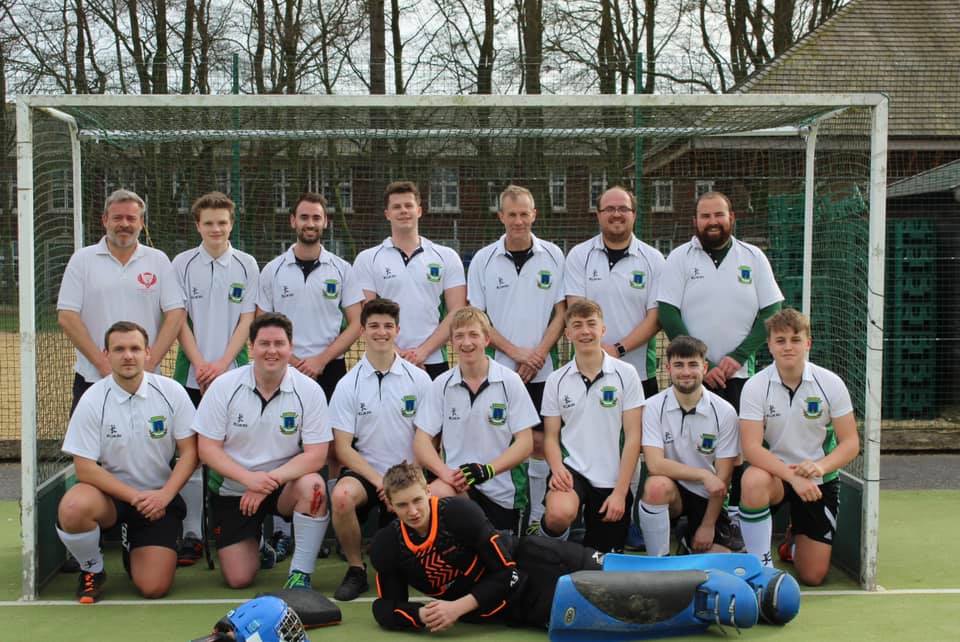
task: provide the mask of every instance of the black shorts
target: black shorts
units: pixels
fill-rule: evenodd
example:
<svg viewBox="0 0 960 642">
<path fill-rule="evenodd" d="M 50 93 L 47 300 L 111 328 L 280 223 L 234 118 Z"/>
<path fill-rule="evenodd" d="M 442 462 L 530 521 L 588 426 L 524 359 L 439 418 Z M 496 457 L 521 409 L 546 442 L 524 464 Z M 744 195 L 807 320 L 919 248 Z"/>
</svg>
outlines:
<svg viewBox="0 0 960 642">
<path fill-rule="evenodd" d="M 131 505 L 112 497 L 117 515 L 117 521 L 115 527 L 119 529 L 123 554 L 122 553 L 124 568 L 130 574 L 130 551 L 145 546 L 158 546 L 178 551 L 182 532 L 182 523 L 186 513 L 186 504 L 178 493 L 167 507 L 164 516 L 157 520 L 151 521 L 147 519 Z"/>
<path fill-rule="evenodd" d="M 771 507 L 771 511 L 775 512 L 787 502 L 790 506 L 791 528 L 794 535 L 804 535 L 813 540 L 830 545 L 834 544 L 839 507 L 839 498 L 840 482 L 838 478 L 819 486 L 822 494 L 822 498 L 814 502 L 804 502 L 795 492 L 790 484 L 783 483 L 784 491 L 784 498 L 780 503 Z"/>
<path fill-rule="evenodd" d="M 602 555 L 595 550 L 576 543 L 537 536 L 521 537 L 513 556 L 518 568 L 525 576 L 525 581 L 519 593 L 510 599 L 508 619 L 512 624 L 543 627 L 548 625 L 556 585 L 561 576 L 583 570 L 602 570 Z"/>
<path fill-rule="evenodd" d="M 71 417 L 82 396 L 93 384 L 86 381 L 79 373 L 75 373 L 74 380 L 72 386 L 72 392 Z"/>
<path fill-rule="evenodd" d="M 540 422 L 531 428 L 535 431 L 543 432 L 542 413 L 541 415 L 542 400 L 546 381 L 542 382 L 529 382 L 525 384 L 528 393 L 540 418 Z"/>
<path fill-rule="evenodd" d="M 682 508 L 681 514 L 687 518 L 687 542 L 692 542 L 693 535 L 701 525 L 710 500 L 688 490 L 680 483 L 675 482 L 678 488 L 681 500 Z M 722 507 L 717 518 L 717 528 L 715 526 L 714 543 L 730 548 L 730 544 L 726 537 L 730 532 L 729 527 L 722 527 L 729 524 L 729 517 Z"/>
<path fill-rule="evenodd" d="M 470 488 L 468 492 L 469 497 L 480 506 L 487 518 L 497 530 L 507 530 L 515 535 L 520 532 L 522 515 L 521 511 L 517 509 L 508 509 L 501 506 L 489 498 L 480 491 L 475 488 Z"/>
<path fill-rule="evenodd" d="M 325 393 L 327 402 L 329 402 L 339 381 L 347 373 L 346 362 L 344 358 L 340 358 L 331 361 L 326 365 L 323 371 L 316 377 L 316 381 L 321 387 Z"/>
<path fill-rule="evenodd" d="M 282 485 L 272 493 L 264 499 L 257 511 L 254 515 L 246 516 L 241 513 L 239 508 L 241 497 L 237 496 L 222 496 L 211 493 L 209 497 L 209 505 L 215 541 L 218 548 L 223 548 L 242 541 L 252 539 L 259 543 L 262 533 L 262 526 L 267 514 L 278 515 L 277 502 L 286 485 Z"/>
<path fill-rule="evenodd" d="M 370 513 L 375 508 L 379 508 L 377 527 L 378 530 L 391 522 L 396 516 L 394 513 L 390 512 L 384 502 L 379 499 L 375 486 L 360 474 L 348 468 L 344 467 L 339 475 L 339 479 L 349 477 L 357 480 L 362 486 L 366 495 L 366 500 L 364 504 L 355 508 L 355 512 L 359 523 L 361 527 L 366 523 Z"/>
<path fill-rule="evenodd" d="M 656 375 L 642 381 L 642 387 L 645 399 L 649 399 L 660 391 Z"/>
<path fill-rule="evenodd" d="M 432 381 L 449 369 L 449 366 L 447 362 L 440 362 L 442 363 L 428 364 L 424 364 L 424 368 Z"/>
<path fill-rule="evenodd" d="M 203 395 L 199 389 L 184 386 L 189 397 L 195 408 L 198 408 Z"/>
<path fill-rule="evenodd" d="M 740 406 L 740 399 L 743 388 L 747 380 L 746 378 L 733 378 L 726 380 L 726 388 L 714 388 L 709 386 L 705 383 L 707 389 L 716 394 L 732 405 L 739 416 Z"/>
<path fill-rule="evenodd" d="M 629 489 L 625 500 L 624 515 L 616 522 L 604 522 L 599 510 L 603 503 L 612 492 L 614 488 L 594 488 L 583 475 L 568 467 L 573 479 L 574 491 L 577 495 L 582 509 L 585 528 L 583 544 L 604 553 L 613 551 L 622 552 L 625 543 L 630 521 L 631 508 L 633 504 L 633 493 Z M 550 488 L 551 473 L 547 479 L 547 488 Z M 546 504 L 546 496 L 543 503 Z"/>
</svg>

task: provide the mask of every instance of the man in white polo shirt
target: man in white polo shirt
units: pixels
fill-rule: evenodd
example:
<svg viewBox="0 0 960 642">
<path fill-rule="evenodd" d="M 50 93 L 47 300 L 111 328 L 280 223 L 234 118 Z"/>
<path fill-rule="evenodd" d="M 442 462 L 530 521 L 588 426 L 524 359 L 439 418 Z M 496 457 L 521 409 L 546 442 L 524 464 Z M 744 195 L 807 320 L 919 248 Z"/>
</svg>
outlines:
<svg viewBox="0 0 960 642">
<path fill-rule="evenodd" d="M 747 550 L 761 559 L 764 565 L 771 566 L 772 513 L 787 501 L 790 506 L 794 551 L 788 542 L 781 549 L 781 558 L 792 557 L 800 581 L 809 585 L 820 585 L 828 574 L 839 509 L 839 470 L 859 454 L 859 439 L 850 395 L 844 383 L 835 373 L 806 361 L 811 342 L 809 319 L 795 310 L 787 308 L 766 320 L 767 344 L 775 362 L 747 381 L 741 398 L 740 427 L 743 455 L 751 465 L 744 473 L 741 512 L 742 531 Z"/>
<path fill-rule="evenodd" d="M 344 468 L 331 497 L 334 525 L 338 540 L 349 565 L 344 579 L 333 596 L 338 600 L 348 602 L 369 589 L 361 552 L 361 528 L 372 508 L 379 507 L 379 527 L 389 523 L 394 517 L 384 502 L 382 477 L 389 467 L 413 459 L 414 418 L 432 383 L 426 372 L 399 357 L 395 343 L 399 330 L 400 305 L 392 301 L 378 298 L 365 303 L 361 313 L 362 335 L 367 352 L 339 383 L 331 401 L 328 423 L 333 431 L 335 448 Z"/>
<path fill-rule="evenodd" d="M 304 193 L 295 204 L 290 217 L 291 227 L 296 231 L 297 241 L 283 254 L 270 261 L 260 275 L 260 292 L 257 303 L 260 311 L 282 313 L 292 321 L 295 332 L 290 363 L 300 371 L 319 382 L 329 400 L 339 380 L 346 372 L 345 353 L 360 335 L 360 305 L 363 295 L 350 263 L 324 249 L 321 241 L 328 222 L 325 210 L 327 200 L 320 194 Z M 347 326 L 340 332 L 345 318 Z"/>
<path fill-rule="evenodd" d="M 149 355 L 149 336 L 139 324 L 123 321 L 112 324 L 103 337 L 105 352 L 112 374 L 99 380 L 84 392 L 71 418 L 62 450 L 73 457 L 78 482 L 67 491 L 59 504 L 57 532 L 68 551 L 78 560 L 81 569 L 76 596 L 81 604 L 92 604 L 100 598 L 106 578 L 99 544 L 101 531 L 120 523 L 124 565 L 139 592 L 146 598 L 162 598 L 172 585 L 177 563 L 177 549 L 186 508 L 179 492 L 198 463 L 196 440 L 190 427 L 195 411 L 183 387 L 171 379 L 144 371 Z M 180 458 L 172 470 L 169 463 L 177 450 Z"/>
<path fill-rule="evenodd" d="M 574 300 L 586 298 L 597 303 L 602 310 L 606 331 L 601 345 L 605 352 L 634 366 L 642 382 L 645 395 L 649 397 L 657 392 L 656 373 L 647 371 L 647 344 L 660 329 L 657 307 L 656 291 L 665 260 L 659 251 L 635 237 L 633 230 L 636 219 L 636 200 L 634 195 L 622 187 L 611 187 L 602 194 L 597 204 L 597 217 L 601 234 L 570 249 L 565 265 L 564 282 L 568 305 Z"/>
<path fill-rule="evenodd" d="M 564 258 L 561 250 L 554 244 L 534 236 L 531 230 L 537 216 L 533 194 L 524 187 L 509 184 L 501 194 L 498 215 L 506 233 L 497 241 L 479 250 L 472 260 L 468 274 L 468 299 L 470 304 L 486 312 L 492 322 L 491 343 L 496 349 L 495 360 L 521 375 L 537 411 L 541 407 L 545 380 L 554 369 L 551 352 L 563 332 L 565 304 L 563 281 Z M 545 483 L 549 468 L 543 458 L 543 422 L 533 428 L 534 447 L 529 466 L 531 489 L 531 522 L 539 521 L 542 514 L 542 501 L 546 490 Z"/>
<path fill-rule="evenodd" d="M 358 280 L 367 300 L 378 296 L 402 303 L 400 324 L 403 329 L 397 341 L 401 357 L 419 367 L 424 367 L 433 379 L 449 368 L 443 350 L 449 336 L 449 320 L 452 313 L 466 304 L 466 284 L 463 265 L 458 253 L 449 247 L 436 244 L 419 235 L 419 220 L 422 215 L 420 192 L 414 183 L 407 181 L 389 183 L 385 190 L 385 216 L 390 223 L 391 235 L 380 244 L 359 253 L 354 262 Z M 441 308 L 445 308 L 445 317 L 441 319 Z"/>
<path fill-rule="evenodd" d="M 282 314 L 268 313 L 255 318 L 250 327 L 252 364 L 241 366 L 215 379 L 201 401 L 194 423 L 201 460 L 210 467 L 209 486 L 211 512 L 220 565 L 226 583 L 234 589 L 250 586 L 260 567 L 259 546 L 264 518 L 270 513 L 292 520 L 297 534 L 286 588 L 308 587 L 329 521 L 324 481 L 317 472 L 323 467 L 332 436 L 326 422 L 327 404 L 322 390 L 314 380 L 289 365 L 293 333 L 290 321 Z"/>
<path fill-rule="evenodd" d="M 764 342 L 764 322 L 780 309 L 783 297 L 775 281 L 769 261 L 760 249 L 732 236 L 735 215 L 728 197 L 720 192 L 707 192 L 698 199 L 693 223 L 695 234 L 690 241 L 674 249 L 669 255 L 657 295 L 659 301 L 661 324 L 670 339 L 681 335 L 696 336 L 708 345 L 708 371 L 704 379 L 706 387 L 726 400 L 739 412 L 741 391 L 748 377 L 753 373 L 756 351 Z M 735 524 L 739 522 L 738 511 L 743 466 L 739 465 L 734 470 L 728 510 Z"/>
<path fill-rule="evenodd" d="M 637 371 L 632 365 L 610 356 L 602 348 L 601 340 L 606 332 L 601 307 L 591 300 L 576 299 L 567 306 L 565 335 L 575 348 L 575 358 L 549 376 L 545 387 L 542 412 L 544 419 L 546 457 L 551 469 L 544 516 L 540 524 L 540 533 L 549 537 L 565 539 L 582 506 L 586 531 L 583 544 L 603 552 L 622 550 L 627 534 L 633 497 L 630 487 L 639 459 L 641 445 L 640 434 L 644 395 Z"/>
<path fill-rule="evenodd" d="M 260 268 L 253 256 L 233 248 L 229 240 L 234 221 L 235 205 L 229 197 L 219 192 L 211 192 L 202 196 L 193 203 L 192 211 L 201 241 L 199 247 L 179 253 L 172 262 L 175 275 L 185 297 L 187 320 L 181 327 L 174 379 L 184 385 L 195 406 L 199 405 L 202 394 L 214 379 L 234 367 L 249 362 L 246 347 L 250 324 L 255 314 Z M 202 508 L 202 479 L 198 468 L 182 492 L 187 505 L 183 543 L 178 559 L 179 566 L 193 565 L 202 554 L 201 532 Z"/>
<path fill-rule="evenodd" d="M 414 451 L 419 462 L 437 477 L 430 485 L 432 494 L 442 497 L 465 493 L 478 504 L 496 528 L 518 534 L 529 500 L 527 467 L 525 461 L 532 451 L 531 428 L 538 423 L 539 417 L 518 374 L 486 356 L 485 350 L 490 341 L 490 324 L 485 314 L 475 307 L 467 306 L 453 313 L 450 324 L 452 344 L 459 357 L 458 365 L 433 381 L 426 399 L 417 414 Z M 445 455 L 443 460 L 437 452 L 435 440 L 438 436 Z"/>
<path fill-rule="evenodd" d="M 739 454 L 739 428 L 736 412 L 729 403 L 704 388 L 703 380 L 706 370 L 706 345 L 698 339 L 682 335 L 671 341 L 666 350 L 666 366 L 672 385 L 646 401 L 642 426 L 643 458 L 648 471 L 638 512 L 647 554 L 653 556 L 666 556 L 669 551 L 671 521 L 683 516 L 687 516 L 687 532 L 681 538 L 683 548 L 689 552 L 729 552 L 743 544 L 730 541 L 729 521 L 723 507 L 734 465 Z"/>
<path fill-rule="evenodd" d="M 62 280 L 57 303 L 58 323 L 76 349 L 76 362 L 73 389 L 73 409 L 86 388 L 112 372 L 101 341 L 107 329 L 116 321 L 125 320 L 139 323 L 154 341 L 144 366 L 148 372 L 155 372 L 177 336 L 185 316 L 183 294 L 178 285 L 168 258 L 162 251 L 141 245 L 138 240 L 144 224 L 145 202 L 133 192 L 119 188 L 107 197 L 101 221 L 106 232 L 99 243 L 79 249 L 69 260 Z"/>
</svg>

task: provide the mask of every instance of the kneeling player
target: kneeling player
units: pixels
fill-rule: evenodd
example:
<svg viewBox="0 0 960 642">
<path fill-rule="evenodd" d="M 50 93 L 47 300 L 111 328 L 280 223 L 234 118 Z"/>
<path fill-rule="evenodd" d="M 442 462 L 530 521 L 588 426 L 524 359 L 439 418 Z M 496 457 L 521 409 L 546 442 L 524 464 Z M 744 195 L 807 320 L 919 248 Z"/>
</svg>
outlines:
<svg viewBox="0 0 960 642">
<path fill-rule="evenodd" d="M 250 326 L 252 364 L 240 367 L 218 377 L 209 387 L 198 408 L 193 428 L 199 435 L 199 457 L 210 469 L 210 504 L 220 564 L 225 581 L 233 589 L 251 585 L 261 564 L 259 552 L 263 520 L 268 513 L 292 519 L 297 535 L 286 588 L 307 587 L 329 522 L 324 481 L 316 472 L 323 467 L 332 435 L 325 424 L 326 404 L 324 393 L 317 383 L 288 364 L 292 348 L 292 323 L 282 314 L 270 313 L 257 317 Z"/>
<path fill-rule="evenodd" d="M 67 549 L 80 562 L 81 570 L 77 595 L 79 603 L 90 604 L 99 600 L 106 576 L 99 544 L 101 530 L 121 524 L 124 565 L 140 593 L 146 598 L 161 598 L 172 587 L 177 561 L 177 550 L 186 507 L 179 493 L 197 464 L 196 439 L 189 428 L 195 411 L 185 390 L 175 380 L 143 371 L 149 353 L 147 332 L 139 325 L 124 321 L 113 324 L 104 335 L 105 354 L 113 373 L 93 385 L 82 396 L 68 426 L 62 451 L 73 456 L 78 482 L 63 496 L 58 509 L 58 535 Z M 181 456 L 171 472 L 169 463 L 178 449 Z"/>
<path fill-rule="evenodd" d="M 366 347 L 365 355 L 338 383 L 331 400 L 329 423 L 333 430 L 334 443 L 339 459 L 345 466 L 332 493 L 333 521 L 337 537 L 349 566 L 343 581 L 334 594 L 335 599 L 342 601 L 352 600 L 369 589 L 361 552 L 361 526 L 372 508 L 379 507 L 379 526 L 387 524 L 393 517 L 383 501 L 383 475 L 391 465 L 413 458 L 414 417 L 431 383 L 429 374 L 397 355 L 395 342 L 399 332 L 400 305 L 392 301 L 378 298 L 366 301 L 361 312 L 362 337 Z"/>
<path fill-rule="evenodd" d="M 486 356 L 485 351 L 490 342 L 490 325 L 486 315 L 475 307 L 467 306 L 456 311 L 451 321 L 451 341 L 460 358 L 457 366 L 437 377 L 432 383 L 425 401 L 417 415 L 414 448 L 418 461 L 438 477 L 430 486 L 433 493 L 440 496 L 467 494 L 482 507 L 484 512 L 497 528 L 519 533 L 522 518 L 529 501 L 526 459 L 532 451 L 531 427 L 539 423 L 539 417 L 519 374 Z M 439 435 L 446 459 L 441 459 L 432 441 Z"/>
<path fill-rule="evenodd" d="M 597 303 L 582 299 L 572 302 L 566 311 L 566 336 L 575 347 L 575 358 L 551 374 L 547 381 L 542 408 L 545 431 L 544 449 L 551 469 L 544 517 L 541 521 L 541 533 L 549 537 L 565 539 L 582 506 L 586 529 L 584 544 L 605 552 L 623 549 L 629 523 L 629 508 L 633 502 L 630 484 L 640 455 L 643 392 L 637 370 L 630 364 L 609 356 L 600 346 L 605 330 L 602 312 Z"/>
<path fill-rule="evenodd" d="M 639 511 L 640 522 L 648 555 L 661 556 L 669 553 L 670 521 L 684 514 L 687 518 L 688 528 L 684 544 L 693 552 L 729 552 L 731 529 L 723 504 L 734 466 L 739 453 L 739 438 L 736 412 L 730 403 L 703 387 L 703 379 L 707 370 L 706 345 L 698 339 L 682 335 L 671 341 L 666 350 L 667 369 L 672 385 L 646 401 L 643 417 L 642 439 L 644 458 L 649 474 L 645 483 Z"/>
<path fill-rule="evenodd" d="M 748 552 L 758 556 L 766 566 L 773 566 L 770 552 L 772 531 L 771 508 L 775 510 L 784 502 L 789 502 L 795 543 L 794 561 L 800 581 L 809 585 L 820 585 L 827 575 L 836 528 L 839 503 L 838 470 L 855 458 L 859 451 L 859 441 L 850 395 L 843 381 L 834 373 L 807 361 L 807 354 L 811 344 L 809 319 L 794 309 L 785 309 L 766 321 L 768 347 L 775 362 L 747 381 L 741 397 L 740 426 L 743 455 L 751 465 L 744 473 L 741 515 L 743 536 Z"/>
<path fill-rule="evenodd" d="M 601 570 L 602 556 L 594 550 L 576 544 L 537 537 L 516 537 L 506 532 L 498 532 L 476 504 L 463 497 L 432 498 L 420 468 L 405 462 L 389 469 L 382 480 L 386 497 L 399 519 L 377 533 L 370 547 L 371 560 L 377 571 L 378 598 L 373 604 L 373 616 L 382 627 L 390 629 L 427 629 L 436 632 L 449 628 L 459 619 L 472 622 L 507 622 L 513 625 L 545 627 L 549 619 L 554 590 L 560 576 L 580 570 Z M 427 604 L 409 601 L 407 589 L 411 587 L 435 599 Z"/>
</svg>

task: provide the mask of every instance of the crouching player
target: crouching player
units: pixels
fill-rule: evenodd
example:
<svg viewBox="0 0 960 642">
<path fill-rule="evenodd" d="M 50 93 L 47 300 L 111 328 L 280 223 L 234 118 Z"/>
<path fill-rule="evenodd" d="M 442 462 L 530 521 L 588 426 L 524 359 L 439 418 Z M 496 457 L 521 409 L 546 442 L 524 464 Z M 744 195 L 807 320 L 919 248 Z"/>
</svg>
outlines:
<svg viewBox="0 0 960 642">
<path fill-rule="evenodd" d="M 545 431 L 544 450 L 551 469 L 546 498 L 546 510 L 540 525 L 540 532 L 547 537 L 565 539 L 582 506 L 586 531 L 583 543 L 604 552 L 623 549 L 627 533 L 633 496 L 629 487 L 640 456 L 643 391 L 639 377 L 633 365 L 610 356 L 600 346 L 605 330 L 602 312 L 597 303 L 582 299 L 570 303 L 565 316 L 566 336 L 575 347 L 575 358 L 549 376 L 545 389 L 542 409 Z"/>
<path fill-rule="evenodd" d="M 385 525 L 394 518 L 383 501 L 383 475 L 391 465 L 413 458 L 414 417 L 432 382 L 427 373 L 399 356 L 395 342 L 399 332 L 400 305 L 390 300 L 378 298 L 365 302 L 361 312 L 362 337 L 366 347 L 365 355 L 338 383 L 332 397 L 328 423 L 332 428 L 338 458 L 345 466 L 332 494 L 332 514 L 336 534 L 348 563 L 348 571 L 333 596 L 340 601 L 351 601 L 369 589 L 361 551 L 361 527 L 372 509 L 379 506 L 379 527 Z"/>
<path fill-rule="evenodd" d="M 457 366 L 434 379 L 415 420 L 414 452 L 419 462 L 438 477 L 431 484 L 431 491 L 440 496 L 466 494 L 480 505 L 484 512 L 497 528 L 519 533 L 524 512 L 529 503 L 527 463 L 533 444 L 531 428 L 539 423 L 539 416 L 519 375 L 485 355 L 485 350 L 490 342 L 490 323 L 485 314 L 475 307 L 467 306 L 454 312 L 450 325 L 451 341 L 460 358 Z M 439 437 L 446 458 L 442 460 L 433 443 Z"/>
<path fill-rule="evenodd" d="M 775 362 L 747 381 L 741 399 L 740 426 L 743 455 L 751 465 L 744 473 L 741 507 L 742 530 L 747 551 L 759 557 L 765 566 L 772 566 L 771 549 L 772 524 L 771 513 L 784 502 L 790 503 L 792 528 L 796 545 L 794 559 L 799 580 L 808 585 L 820 585 L 827 575 L 836 528 L 839 500 L 838 470 L 856 457 L 859 451 L 859 440 L 850 396 L 844 382 L 834 373 L 807 361 L 811 340 L 809 319 L 795 309 L 784 309 L 766 321 L 767 345 Z"/>
<path fill-rule="evenodd" d="M 648 555 L 661 556 L 669 553 L 670 521 L 685 514 L 688 521 L 687 535 L 681 540 L 687 550 L 697 552 L 730 552 L 731 548 L 741 546 L 731 542 L 731 528 L 723 505 L 739 450 L 739 436 L 736 412 L 731 404 L 705 388 L 703 382 L 707 369 L 707 346 L 700 340 L 680 334 L 666 348 L 667 369 L 672 386 L 647 400 L 643 415 L 642 441 L 645 463 L 649 471 L 639 508 L 639 519 Z"/>
<path fill-rule="evenodd" d="M 135 323 L 123 321 L 112 324 L 104 336 L 104 352 L 113 373 L 92 385 L 82 396 L 69 423 L 62 450 L 73 457 L 78 482 L 63 496 L 58 509 L 58 535 L 69 552 L 79 561 L 81 568 L 77 597 L 80 603 L 91 604 L 99 600 L 106 577 L 99 543 L 101 530 L 120 524 L 124 566 L 143 597 L 160 598 L 172 587 L 177 561 L 177 552 L 186 506 L 179 493 L 197 464 L 196 440 L 190 428 L 195 411 L 185 390 L 174 380 L 144 371 L 149 352 L 147 331 Z M 169 463 L 178 449 L 180 457 L 172 472 Z"/>
<path fill-rule="evenodd" d="M 382 480 L 386 499 L 399 518 L 376 534 L 370 548 L 370 557 L 377 571 L 378 598 L 373 602 L 373 614 L 379 624 L 386 629 L 426 629 L 437 632 L 447 629 L 460 619 L 470 622 L 499 622 L 513 625 L 545 627 L 549 619 L 555 587 L 560 576 L 580 570 L 601 570 L 602 555 L 591 549 L 569 542 L 561 542 L 540 537 L 516 537 L 505 531 L 497 531 L 478 506 L 465 497 L 432 497 L 419 467 L 404 462 L 389 469 Z M 407 589 L 411 587 L 435 599 L 427 604 L 409 601 Z"/>
<path fill-rule="evenodd" d="M 329 522 L 324 481 L 316 471 L 323 468 L 332 434 L 325 424 L 326 400 L 320 385 L 288 364 L 292 349 L 292 323 L 282 314 L 266 313 L 251 322 L 250 333 L 252 364 L 241 366 L 215 379 L 202 399 L 194 423 L 201 460 L 211 469 L 209 476 L 210 505 L 221 570 L 228 586 L 239 589 L 251 585 L 260 566 L 260 543 L 263 521 L 268 513 L 292 519 L 297 535 L 286 588 L 310 587 L 310 578 Z"/>
</svg>

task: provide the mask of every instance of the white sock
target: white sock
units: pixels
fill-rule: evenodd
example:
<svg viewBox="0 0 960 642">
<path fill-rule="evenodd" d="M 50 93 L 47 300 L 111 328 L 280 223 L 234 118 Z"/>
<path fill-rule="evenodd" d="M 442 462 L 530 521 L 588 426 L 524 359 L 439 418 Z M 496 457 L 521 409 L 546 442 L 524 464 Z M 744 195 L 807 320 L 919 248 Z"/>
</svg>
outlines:
<svg viewBox="0 0 960 642">
<path fill-rule="evenodd" d="M 80 565 L 82 572 L 98 573 L 103 571 L 104 566 L 102 553 L 100 549 L 100 526 L 95 527 L 92 531 L 77 533 L 66 533 L 57 526 L 56 531 L 65 548 L 76 558 Z"/>
<path fill-rule="evenodd" d="M 769 505 L 756 509 L 742 508 L 740 512 L 741 520 L 741 530 L 746 548 L 748 553 L 752 554 L 759 558 L 765 567 L 773 567 L 771 551 L 772 521 Z"/>
<path fill-rule="evenodd" d="M 647 555 L 659 557 L 668 555 L 670 542 L 670 527 L 669 504 L 655 505 L 641 501 L 639 505 L 639 523 L 644 539 Z"/>
<path fill-rule="evenodd" d="M 739 506 L 732 505 L 728 505 L 726 511 L 728 517 L 731 523 L 738 525 L 740 524 L 740 511 Z"/>
<path fill-rule="evenodd" d="M 185 518 L 183 522 L 183 529 L 184 537 L 193 537 L 199 539 L 202 532 L 202 510 L 203 496 L 202 473 L 198 467 L 181 490 L 180 493 L 185 502 L 187 510 Z"/>
<path fill-rule="evenodd" d="M 528 473 L 530 485 L 531 511 L 530 518 L 530 522 L 536 522 L 541 520 L 543 516 L 545 508 L 543 502 L 547 489 L 546 480 L 550 471 L 549 464 L 544 460 L 531 457 L 528 461 Z"/>
<path fill-rule="evenodd" d="M 290 567 L 291 573 L 295 570 L 304 573 L 313 573 L 324 537 L 330 521 L 330 515 L 329 510 L 326 515 L 317 518 L 298 512 L 293 512 L 293 522 L 297 535 Z"/>
<path fill-rule="evenodd" d="M 273 521 L 273 529 L 274 533 L 279 532 L 283 534 L 284 536 L 289 537 L 291 536 L 291 523 L 285 520 L 279 516 L 274 516 Z"/>
</svg>

